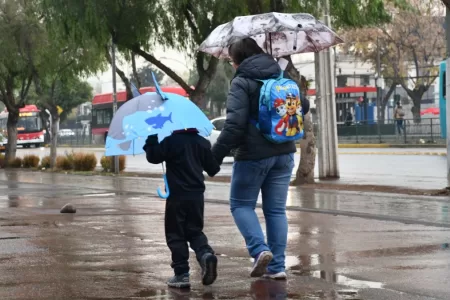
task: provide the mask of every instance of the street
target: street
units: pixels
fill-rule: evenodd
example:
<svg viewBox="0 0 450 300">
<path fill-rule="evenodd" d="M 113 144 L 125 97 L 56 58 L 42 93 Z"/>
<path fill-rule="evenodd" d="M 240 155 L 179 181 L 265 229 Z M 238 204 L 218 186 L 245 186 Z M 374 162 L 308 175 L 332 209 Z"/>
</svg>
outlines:
<svg viewBox="0 0 450 300">
<path fill-rule="evenodd" d="M 339 149 L 339 163 L 341 175 L 340 182 L 345 183 L 382 185 L 415 188 L 440 189 L 447 186 L 446 164 L 445 149 Z M 147 162 L 144 155 L 127 156 L 126 171 L 133 172 L 145 172 L 162 173 L 162 169 L 160 165 L 152 165 Z M 90 152 L 95 152 L 99 162 L 104 152 L 104 149 L 76 148 L 59 148 L 59 154 L 63 156 L 65 152 L 77 151 Z M 18 149 L 18 156 L 23 156 L 27 154 L 35 154 L 41 157 L 49 154 L 49 148 L 29 149 Z M 233 158 L 226 158 L 219 175 L 231 175 Z M 297 166 L 300 159 L 299 152 L 296 153 L 295 159 Z M 318 176 L 318 163 L 316 159 L 316 166 L 315 175 Z"/>
<path fill-rule="evenodd" d="M 339 192 L 336 199 L 331 193 L 315 192 L 297 193 L 291 190 L 288 215 L 290 224 L 287 254 L 288 283 L 249 279 L 248 274 L 251 265 L 242 240 L 230 215 L 228 206 L 220 203 L 227 197 L 222 193 L 229 187 L 225 184 L 208 184 L 205 231 L 219 257 L 219 279 L 212 287 L 198 285 L 199 269 L 193 259 L 191 273 L 194 284 L 190 293 L 166 289 L 165 280 L 171 275 L 169 251 L 165 245 L 163 230 L 164 202 L 154 197 L 154 188 L 161 182 L 157 180 L 40 173 L 2 170 L 0 174 L 1 189 L 0 206 L 0 299 L 322 299 L 406 299 L 450 299 L 450 264 L 448 208 L 446 214 L 436 207 L 448 205 L 448 199 L 404 198 L 394 195 L 362 194 Z M 411 217 L 409 224 L 399 222 L 339 215 L 339 211 L 357 210 L 354 203 L 361 203 L 362 210 L 381 216 L 403 212 Z M 335 215 L 295 211 L 296 207 L 337 210 Z M 79 210 L 73 215 L 61 215 L 58 210 L 69 201 Z M 437 226 L 420 225 L 420 219 L 435 222 Z M 431 208 L 422 211 L 426 205 Z"/>
</svg>

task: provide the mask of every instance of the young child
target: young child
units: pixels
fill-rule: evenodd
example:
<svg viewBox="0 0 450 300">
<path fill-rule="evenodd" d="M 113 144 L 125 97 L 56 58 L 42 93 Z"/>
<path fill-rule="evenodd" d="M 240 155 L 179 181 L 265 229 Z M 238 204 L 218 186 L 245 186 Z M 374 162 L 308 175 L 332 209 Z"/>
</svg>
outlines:
<svg viewBox="0 0 450 300">
<path fill-rule="evenodd" d="M 188 242 L 195 253 L 202 270 L 202 283 L 209 286 L 217 279 L 217 259 L 212 248 L 209 246 L 207 238 L 203 232 L 204 218 L 204 194 L 205 188 L 203 170 L 212 177 L 220 171 L 220 167 L 212 155 L 210 142 L 199 135 L 197 129 L 187 129 L 174 132 L 159 144 L 156 134 L 149 136 L 144 147 L 148 161 L 153 164 L 166 163 L 166 173 L 170 194 L 166 202 L 165 217 L 165 232 L 167 244 L 172 254 L 172 264 L 175 274 L 167 283 L 169 287 L 190 288 L 189 273 L 189 255 Z"/>
</svg>

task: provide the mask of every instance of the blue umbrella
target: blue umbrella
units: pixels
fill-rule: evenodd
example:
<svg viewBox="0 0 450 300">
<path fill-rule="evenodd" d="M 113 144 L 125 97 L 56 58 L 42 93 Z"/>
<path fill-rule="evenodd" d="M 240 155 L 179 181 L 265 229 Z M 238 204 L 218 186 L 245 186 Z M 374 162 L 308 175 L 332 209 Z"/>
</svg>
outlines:
<svg viewBox="0 0 450 300">
<path fill-rule="evenodd" d="M 171 135 L 173 131 L 181 130 L 189 128 L 193 128 L 197 129 L 200 135 L 206 137 L 210 135 L 214 127 L 203 112 L 191 101 L 182 96 L 171 93 L 163 93 L 158 84 L 153 73 L 153 78 L 156 89 L 156 93 L 146 93 L 129 100 L 118 109 L 111 122 L 106 141 L 106 156 L 133 155 L 144 153 L 143 147 L 146 139 L 149 135 L 157 135 L 160 143 L 165 138 Z M 169 191 L 165 174 L 164 178 L 166 185 L 166 195 L 163 195 L 158 188 L 158 194 L 163 198 L 168 198 Z"/>
<path fill-rule="evenodd" d="M 141 96 L 141 94 L 135 85 L 131 82 L 130 83 L 133 96 L 134 97 L 138 97 L 140 94 Z"/>
</svg>

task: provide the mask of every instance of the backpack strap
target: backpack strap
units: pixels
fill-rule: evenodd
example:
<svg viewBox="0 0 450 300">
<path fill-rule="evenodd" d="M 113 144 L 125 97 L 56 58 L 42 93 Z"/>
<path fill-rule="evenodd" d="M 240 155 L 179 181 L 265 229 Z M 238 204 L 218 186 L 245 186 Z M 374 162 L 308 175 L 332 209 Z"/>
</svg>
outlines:
<svg viewBox="0 0 450 300">
<path fill-rule="evenodd" d="M 263 85 L 270 80 L 280 80 L 284 78 L 284 73 L 282 70 L 281 72 L 277 78 L 272 78 L 263 80 L 261 79 L 254 79 L 257 81 L 262 83 Z M 257 120 L 253 119 L 250 118 L 249 122 L 253 125 L 259 129 L 258 122 Z M 265 93 L 265 91 L 261 91 L 260 96 L 261 98 L 261 93 Z M 258 100 L 259 102 L 259 99 Z"/>
<path fill-rule="evenodd" d="M 280 80 L 284 78 L 284 71 L 281 71 L 280 75 L 276 78 L 276 80 Z"/>
</svg>

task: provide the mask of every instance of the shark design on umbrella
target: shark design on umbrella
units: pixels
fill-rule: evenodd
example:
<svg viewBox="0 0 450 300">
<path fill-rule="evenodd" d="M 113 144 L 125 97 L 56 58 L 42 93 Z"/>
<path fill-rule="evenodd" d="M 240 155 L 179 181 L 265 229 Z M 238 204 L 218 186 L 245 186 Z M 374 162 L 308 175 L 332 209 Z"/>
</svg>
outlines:
<svg viewBox="0 0 450 300">
<path fill-rule="evenodd" d="M 162 116 L 161 112 L 160 114 L 155 117 L 148 118 L 146 121 L 147 124 L 151 126 L 153 126 L 154 129 L 162 129 L 165 123 L 169 121 L 169 122 L 173 123 L 172 120 L 172 113 L 171 113 L 166 117 Z"/>
<path fill-rule="evenodd" d="M 146 139 L 149 135 L 157 135 L 160 143 L 165 138 L 169 136 L 175 131 L 184 130 L 188 128 L 196 129 L 202 137 L 206 137 L 210 135 L 213 128 L 212 124 L 201 110 L 191 101 L 180 95 L 162 92 L 154 76 L 153 77 L 157 93 L 147 93 L 138 96 L 128 101 L 120 107 L 114 116 L 109 129 L 105 147 L 105 156 L 124 155 L 134 155 L 144 153 L 143 147 Z M 167 198 L 169 193 L 165 175 L 166 186 L 167 194 L 163 194 L 158 188 L 158 195 L 163 198 Z"/>
</svg>

